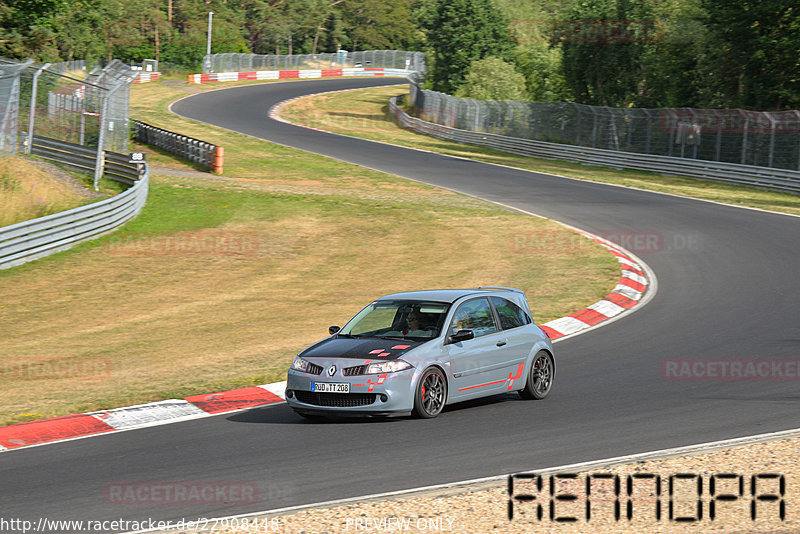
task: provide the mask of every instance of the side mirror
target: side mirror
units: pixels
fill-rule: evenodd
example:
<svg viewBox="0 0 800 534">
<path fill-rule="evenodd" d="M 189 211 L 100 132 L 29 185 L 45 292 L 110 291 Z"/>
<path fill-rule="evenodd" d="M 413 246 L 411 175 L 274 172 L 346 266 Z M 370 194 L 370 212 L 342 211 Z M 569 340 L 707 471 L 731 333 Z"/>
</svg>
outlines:
<svg viewBox="0 0 800 534">
<path fill-rule="evenodd" d="M 333 335 L 334 334 L 338 333 L 340 331 L 341 327 L 337 326 L 330 326 L 328 330 L 329 330 L 329 334 Z"/>
<path fill-rule="evenodd" d="M 450 336 L 449 335 L 448 341 L 451 343 L 457 343 L 475 338 L 474 333 L 471 329 L 463 329 L 458 331 Z"/>
</svg>

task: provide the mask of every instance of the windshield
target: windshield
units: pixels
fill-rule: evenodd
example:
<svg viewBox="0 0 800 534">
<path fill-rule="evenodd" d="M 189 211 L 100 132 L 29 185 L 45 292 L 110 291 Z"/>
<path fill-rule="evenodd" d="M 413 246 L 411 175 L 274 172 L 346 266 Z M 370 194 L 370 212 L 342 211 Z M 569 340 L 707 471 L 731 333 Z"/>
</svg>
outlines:
<svg viewBox="0 0 800 534">
<path fill-rule="evenodd" d="M 385 337 L 423 340 L 438 337 L 440 333 L 449 307 L 448 303 L 410 300 L 380 300 L 371 303 L 350 320 L 341 330 L 338 334 L 360 337 Z"/>
</svg>

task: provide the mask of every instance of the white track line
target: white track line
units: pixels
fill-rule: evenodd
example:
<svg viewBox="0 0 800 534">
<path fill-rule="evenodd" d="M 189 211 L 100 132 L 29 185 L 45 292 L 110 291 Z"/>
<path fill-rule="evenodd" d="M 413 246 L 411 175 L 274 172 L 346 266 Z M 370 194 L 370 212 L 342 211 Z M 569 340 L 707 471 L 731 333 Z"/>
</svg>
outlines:
<svg viewBox="0 0 800 534">
<path fill-rule="evenodd" d="M 560 473 L 571 473 L 620 464 L 702 453 L 727 448 L 800 436 L 800 428 L 775 432 L 672 448 L 584 462 L 544 468 L 536 468 L 520 472 L 449 483 L 367 495 L 275 509 L 209 519 L 208 524 L 220 524 L 226 520 L 265 516 L 285 515 L 309 509 L 327 508 L 360 502 L 386 499 L 460 488 L 466 490 L 469 486 L 505 483 L 510 475 L 526 472 L 544 475 Z M 168 532 L 160 529 L 151 529 L 132 532 L 126 534 L 138 534 L 150 532 Z"/>
</svg>

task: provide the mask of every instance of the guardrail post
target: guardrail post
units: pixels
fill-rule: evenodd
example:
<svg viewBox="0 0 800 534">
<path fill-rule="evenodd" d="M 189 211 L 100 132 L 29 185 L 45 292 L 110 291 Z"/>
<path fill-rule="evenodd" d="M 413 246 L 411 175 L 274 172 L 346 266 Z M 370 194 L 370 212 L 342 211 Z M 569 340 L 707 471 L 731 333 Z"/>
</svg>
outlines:
<svg viewBox="0 0 800 534">
<path fill-rule="evenodd" d="M 98 183 L 103 174 L 105 156 L 104 151 L 104 146 L 107 126 L 106 122 L 108 114 L 110 94 L 106 93 L 102 98 L 100 117 L 100 128 L 98 140 L 97 152 L 93 185 L 95 192 L 99 190 Z"/>
<path fill-rule="evenodd" d="M 214 158 L 214 162 L 212 167 L 212 171 L 216 173 L 223 174 L 224 154 L 224 148 L 220 146 L 215 148 Z"/>
<path fill-rule="evenodd" d="M 746 164 L 747 148 L 748 136 L 749 122 L 750 118 L 748 113 L 747 115 L 743 110 L 739 110 L 740 115 L 744 115 L 745 119 L 743 129 L 742 146 L 741 151 L 741 155 L 740 164 Z"/>
<path fill-rule="evenodd" d="M 32 148 L 34 132 L 35 113 L 38 84 L 38 79 L 43 70 L 49 67 L 52 63 L 46 63 L 34 73 L 32 81 L 32 90 L 29 114 L 28 136 L 27 137 L 26 154 L 30 155 Z"/>
<path fill-rule="evenodd" d="M 773 167 L 774 157 L 775 143 L 776 125 L 776 121 L 772 115 L 773 114 L 765 114 L 770 121 L 771 125 L 770 139 L 768 161 L 768 167 Z"/>
<path fill-rule="evenodd" d="M 794 125 L 795 124 L 794 128 L 798 128 L 797 127 L 796 125 L 800 125 L 800 111 L 796 110 L 792 113 L 794 113 L 796 117 L 795 121 Z M 798 163 L 797 167 L 799 171 L 800 169 L 800 147 L 798 147 Z"/>
</svg>

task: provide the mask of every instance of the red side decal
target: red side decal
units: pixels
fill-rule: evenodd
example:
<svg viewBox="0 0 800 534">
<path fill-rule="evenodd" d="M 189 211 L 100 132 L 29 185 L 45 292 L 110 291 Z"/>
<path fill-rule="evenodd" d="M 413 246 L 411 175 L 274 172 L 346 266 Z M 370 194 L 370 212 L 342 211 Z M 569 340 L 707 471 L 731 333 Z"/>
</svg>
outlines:
<svg viewBox="0 0 800 534">
<path fill-rule="evenodd" d="M 462 388 L 459 389 L 459 391 L 463 391 L 494 385 L 502 383 L 507 381 L 507 379 L 504 380 L 496 381 L 488 383 Z"/>
<path fill-rule="evenodd" d="M 392 349 L 396 349 L 400 350 L 409 348 L 412 345 L 396 345 L 390 348 Z"/>
<path fill-rule="evenodd" d="M 507 390 L 511 391 L 514 381 L 522 376 L 522 374 L 524 367 L 524 362 L 521 362 L 518 366 L 516 373 L 513 377 L 511 371 L 509 374 Z"/>
<path fill-rule="evenodd" d="M 90 415 L 79 414 L 35 421 L 27 423 L 21 423 L 0 427 L 0 444 L 9 449 L 29 445 L 57 441 L 70 438 L 114 431 L 114 428 Z"/>
<path fill-rule="evenodd" d="M 368 379 L 367 384 L 369 385 L 368 390 L 368 392 L 372 392 L 374 390 L 374 386 L 383 384 L 387 376 L 386 372 L 383 374 L 379 375 L 378 380 L 375 382 L 372 381 L 372 379 Z"/>
</svg>

